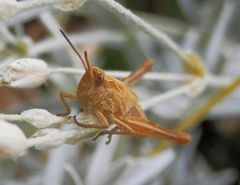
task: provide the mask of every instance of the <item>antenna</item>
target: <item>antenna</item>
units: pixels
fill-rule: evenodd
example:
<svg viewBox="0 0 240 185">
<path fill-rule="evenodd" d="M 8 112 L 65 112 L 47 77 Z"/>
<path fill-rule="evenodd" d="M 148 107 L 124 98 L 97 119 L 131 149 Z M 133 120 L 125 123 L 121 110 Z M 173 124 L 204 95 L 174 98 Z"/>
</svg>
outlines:
<svg viewBox="0 0 240 185">
<path fill-rule="evenodd" d="M 89 64 L 86 65 L 82 57 L 78 51 L 77 49 L 72 43 L 66 35 L 63 30 L 60 29 L 60 31 L 69 44 L 72 48 L 76 54 L 77 54 L 81 61 L 85 69 L 86 72 L 89 66 Z M 86 55 L 85 58 L 86 60 Z"/>
<path fill-rule="evenodd" d="M 84 51 L 84 55 L 87 66 L 87 67 L 89 71 L 91 76 L 93 76 L 92 73 L 92 71 L 89 60 L 88 59 L 87 51 Z"/>
</svg>

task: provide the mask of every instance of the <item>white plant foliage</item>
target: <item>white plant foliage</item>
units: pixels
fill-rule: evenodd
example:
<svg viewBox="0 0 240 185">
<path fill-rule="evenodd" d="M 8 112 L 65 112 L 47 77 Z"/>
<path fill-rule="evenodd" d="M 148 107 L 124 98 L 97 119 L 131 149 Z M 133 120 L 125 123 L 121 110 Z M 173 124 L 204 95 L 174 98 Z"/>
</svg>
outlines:
<svg viewBox="0 0 240 185">
<path fill-rule="evenodd" d="M 128 160 L 127 167 L 124 171 L 119 177 L 119 179 L 113 184 L 118 185 L 124 184 L 127 185 L 133 185 L 148 184 L 151 179 L 155 179 L 159 174 L 163 173 L 166 169 L 174 160 L 176 155 L 174 151 L 172 149 L 168 149 L 161 153 L 152 157 L 146 158 L 148 157 L 143 157 L 136 159 L 132 158 L 131 160 Z"/>
<path fill-rule="evenodd" d="M 13 0 L 1 0 L 0 3 L 0 19 L 5 20 L 9 20 L 16 14 L 19 9 L 20 9 L 19 4 L 17 1 Z"/>
<path fill-rule="evenodd" d="M 45 128 L 51 126 L 53 124 L 55 124 L 63 122 L 67 120 L 67 119 L 68 118 L 64 117 L 57 116 L 51 113 L 44 109 L 40 109 L 34 108 L 36 109 L 30 109 L 22 112 L 21 115 L 22 115 L 24 120 L 29 123 L 36 127 L 37 128 Z"/>
<path fill-rule="evenodd" d="M 48 76 L 49 72 L 48 67 L 45 61 L 39 59 L 27 58 L 23 58 L 14 61 L 8 65 L 0 69 L 0 86 L 7 86 L 17 88 L 34 88 L 39 86 L 43 84 L 48 78 Z"/>
<path fill-rule="evenodd" d="M 97 147 L 94 152 L 91 158 L 91 163 L 89 164 L 87 172 L 85 176 L 85 185 L 101 185 L 110 184 L 117 185 L 124 184 L 133 185 L 148 184 L 149 181 L 165 171 L 168 166 L 172 163 L 176 155 L 174 150 L 169 149 L 161 153 L 151 157 L 141 157 L 137 158 L 129 156 L 126 156 L 117 160 L 113 162 L 114 155 L 117 147 L 118 147 L 119 137 L 115 137 L 112 141 L 109 146 L 105 145 L 104 137 L 99 141 Z M 100 180 L 96 181 L 96 178 Z"/>
<path fill-rule="evenodd" d="M 195 97 L 201 94 L 206 89 L 207 85 L 207 83 L 205 79 L 200 79 L 197 81 L 198 82 L 194 84 L 190 90 L 186 92 L 186 96 L 187 95 L 191 97 Z"/>
<path fill-rule="evenodd" d="M 71 0 L 68 1 L 64 0 L 60 0 L 58 4 L 54 5 L 54 7 L 59 9 L 63 11 L 69 11 L 77 9 L 81 7 L 86 1 L 87 0 L 73 0 L 75 1 Z"/>
<path fill-rule="evenodd" d="M 5 121 L 0 120 L 0 159 L 7 158 L 11 158 L 15 159 L 19 156 L 21 156 L 24 154 L 25 154 L 27 147 L 27 141 L 26 137 L 20 128 L 13 124 L 9 123 Z"/>
<path fill-rule="evenodd" d="M 35 148 L 38 150 L 44 150 L 58 147 L 64 144 L 66 140 L 66 138 L 61 138 L 56 139 L 52 139 L 53 140 L 49 139 L 48 141 L 40 143 L 35 145 Z M 38 137 L 40 138 L 44 136 L 49 136 L 51 138 L 51 135 L 55 135 L 61 133 L 61 130 L 60 129 L 52 128 L 45 128 L 47 129 L 38 130 L 32 137 L 32 138 L 36 138 Z"/>
<path fill-rule="evenodd" d="M 75 164 L 66 167 L 70 159 L 73 161 L 74 156 L 79 154 L 79 150 L 78 145 L 74 145 L 74 150 L 70 151 L 72 146 L 67 146 L 63 144 L 75 144 L 80 141 L 82 142 L 91 140 L 99 133 L 99 129 L 91 129 L 78 127 L 73 121 L 72 117 L 59 117 L 43 109 L 30 109 L 18 114 L 0 114 L 0 158 L 16 158 L 26 153 L 27 148 L 34 147 L 38 150 L 45 150 L 60 147 L 50 152 L 44 176 L 41 171 L 38 173 L 38 181 L 33 183 L 27 182 L 19 182 L 16 180 L 4 180 L 3 184 L 41 184 L 45 185 L 54 184 L 63 184 L 63 173 L 64 165 L 66 170 L 72 177 L 75 184 L 84 185 L 102 185 L 108 184 L 119 185 L 123 184 L 128 185 L 138 185 L 151 184 L 152 180 L 156 180 L 156 184 L 163 184 L 164 180 L 166 174 L 177 180 L 172 182 L 168 180 L 168 183 L 173 184 L 181 183 L 176 176 L 181 176 L 184 180 L 190 184 L 209 184 L 227 184 L 237 177 L 233 174 L 205 175 L 210 174 L 208 168 L 201 170 L 205 173 L 198 173 L 199 169 L 202 168 L 202 162 L 197 165 L 193 163 L 190 168 L 186 165 L 186 161 L 178 159 L 179 154 L 176 150 L 168 149 L 153 156 L 143 157 L 134 157 L 122 155 L 122 144 L 119 136 L 114 136 L 110 145 L 105 145 L 106 137 L 98 138 L 94 151 L 80 151 L 83 152 L 89 152 L 87 157 Z M 148 97 L 147 100 L 141 103 L 143 108 L 147 109 L 159 104 L 165 110 L 153 109 L 159 117 L 161 113 L 168 118 L 173 118 L 178 113 L 173 109 L 178 109 L 179 116 L 176 119 L 182 116 L 182 109 L 190 110 L 191 101 L 185 100 L 182 95 L 187 95 L 197 100 L 197 96 L 209 89 L 208 87 L 222 87 L 231 83 L 233 76 L 231 73 L 228 77 L 211 74 L 209 70 L 209 74 L 201 78 L 197 76 L 186 74 L 175 74 L 154 72 L 148 74 L 143 78 L 153 81 L 177 81 L 182 85 L 175 88 L 152 97 Z M 8 65 L 0 67 L 0 86 L 5 86 L 17 88 L 34 88 L 40 86 L 47 80 L 49 76 L 55 73 L 61 73 L 82 74 L 86 71 L 74 68 L 57 67 L 50 70 L 44 61 L 39 59 L 24 58 L 15 61 Z M 153 37 L 155 42 L 163 43 L 168 48 L 180 59 L 186 62 L 185 52 L 171 39 L 165 34 L 155 28 L 114 0 L 94 0 L 109 10 L 119 18 L 137 28 L 139 32 L 144 32 L 148 34 L 147 36 Z M 13 24 L 10 23 L 11 18 L 19 12 L 25 10 L 24 14 L 29 16 L 27 11 L 43 6 L 50 7 L 45 9 L 48 11 L 53 7 L 63 11 L 71 11 L 81 8 L 88 0 L 24 0 L 20 1 L 14 0 L 0 0 L 0 20 L 9 21 L 6 25 L 6 29 L 11 34 L 10 28 Z M 29 44 L 28 55 L 34 57 L 38 57 L 42 54 L 49 53 L 59 54 L 58 59 L 66 54 L 59 52 L 58 49 L 66 47 L 55 33 L 60 25 L 60 21 L 56 19 L 54 24 L 45 17 L 45 21 L 42 21 L 43 26 L 47 27 L 54 39 L 50 38 Z M 84 33 L 73 35 L 74 44 L 84 46 L 88 44 L 93 45 L 100 45 L 106 42 L 122 43 L 126 44 L 128 39 L 125 35 L 112 31 L 115 34 L 95 32 L 90 33 L 88 29 L 85 35 Z M 1 119 L 11 121 L 22 122 L 26 122 L 37 128 L 37 132 L 30 138 L 26 138 L 22 130 L 16 126 L 5 121 L 1 121 Z M 78 113 L 76 116 L 77 121 L 87 124 L 98 124 L 99 120 L 90 113 Z M 128 76 L 130 72 L 108 71 L 110 75 L 121 78 Z M 180 161 L 175 172 L 172 170 L 167 170 L 174 160 Z M 15 25 L 16 32 L 20 32 L 25 19 L 20 16 L 22 22 Z M 0 41 L 0 51 L 7 49 L 8 44 Z M 184 156 L 185 160 L 192 160 L 187 154 L 190 150 L 183 148 L 187 153 Z M 32 19 L 41 18 L 43 10 L 39 16 L 37 10 Z M 137 36 L 138 32 L 135 37 L 145 45 L 145 40 Z M 138 147 L 125 142 L 125 147 Z M 27 156 L 26 164 L 31 166 L 32 164 Z M 3 39 L 7 34 L 0 30 L 1 35 Z M 66 91 L 68 84 L 62 83 L 62 86 Z M 199 174 L 205 180 L 198 182 Z M 151 90 L 146 89 L 146 94 L 151 95 Z M 159 57 L 158 54 L 151 56 L 155 59 Z M 33 177 L 32 173 L 27 175 L 29 179 Z M 219 52 L 213 52 L 215 58 Z M 146 147 L 146 143 L 142 142 L 142 147 Z M 81 163 L 81 170 L 76 166 Z M 173 102 L 169 109 L 165 104 L 168 105 Z M 210 45 L 211 52 L 215 48 Z M 6 169 L 0 167 L 0 172 Z M 84 172 L 84 176 L 80 178 L 81 173 Z M 13 39 L 7 39 L 15 41 L 15 34 Z M 221 37 L 224 36 L 220 34 L 215 34 Z M 193 170 L 187 173 L 187 169 Z M 219 48 L 220 45 L 213 44 Z M 176 98 L 182 101 L 175 101 Z M 55 15 L 51 17 L 55 20 Z M 213 60 L 214 65 L 217 60 Z M 58 60 L 55 65 L 59 65 Z M 167 110 L 172 112 L 167 114 Z M 192 165 L 198 168 L 192 168 Z M 143 90 L 139 93 L 143 94 Z M 237 69 L 235 65 L 234 70 Z"/>
<path fill-rule="evenodd" d="M 97 129 L 86 129 L 78 127 L 74 124 L 70 125 L 64 125 L 66 126 L 70 126 L 70 128 L 63 129 L 53 128 L 47 128 L 39 130 L 35 133 L 32 137 L 28 138 L 28 142 L 27 144 L 28 148 L 33 147 L 37 149 L 52 148 L 60 146 L 65 143 L 68 144 L 74 144 L 80 141 L 87 141 L 91 140 L 97 135 L 99 130 Z"/>
</svg>

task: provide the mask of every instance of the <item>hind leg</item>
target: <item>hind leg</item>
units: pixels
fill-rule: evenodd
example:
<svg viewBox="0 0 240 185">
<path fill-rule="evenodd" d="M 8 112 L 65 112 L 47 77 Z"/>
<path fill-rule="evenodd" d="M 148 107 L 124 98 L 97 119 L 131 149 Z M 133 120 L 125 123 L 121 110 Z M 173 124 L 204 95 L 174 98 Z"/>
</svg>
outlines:
<svg viewBox="0 0 240 185">
<path fill-rule="evenodd" d="M 108 144 L 111 142 L 112 135 L 135 135 L 131 133 L 135 132 L 127 125 L 127 124 L 120 120 L 116 118 L 114 118 L 114 121 L 117 126 L 110 130 L 104 130 L 102 131 L 97 135 L 96 136 L 93 140 L 95 140 L 100 136 L 104 135 L 108 135 L 108 141 L 105 143 Z"/>
<path fill-rule="evenodd" d="M 130 86 L 131 86 L 142 78 L 144 75 L 146 73 L 152 68 L 153 64 L 152 60 L 149 59 L 145 61 L 144 64 L 142 64 L 139 68 L 132 72 L 129 76 L 124 79 L 123 78 L 123 82 Z"/>
<path fill-rule="evenodd" d="M 112 128 L 114 129 L 108 130 L 104 130 L 102 131 L 93 138 L 93 140 L 95 140 L 99 137 L 103 135 L 108 135 L 107 138 L 108 136 L 108 141 L 107 139 L 106 144 L 109 144 L 111 142 L 112 136 L 113 135 L 132 135 L 127 132 L 119 130 L 119 128 L 117 127 Z"/>
</svg>

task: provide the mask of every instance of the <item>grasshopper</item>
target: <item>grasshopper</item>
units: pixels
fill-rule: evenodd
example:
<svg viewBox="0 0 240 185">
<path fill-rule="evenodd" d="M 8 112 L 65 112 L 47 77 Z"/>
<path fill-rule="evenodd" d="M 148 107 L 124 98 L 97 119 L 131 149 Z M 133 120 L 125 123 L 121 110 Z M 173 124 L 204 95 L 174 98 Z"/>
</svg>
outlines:
<svg viewBox="0 0 240 185">
<path fill-rule="evenodd" d="M 89 113 L 95 117 L 98 123 L 88 124 L 80 123 L 76 118 L 76 116 L 73 117 L 74 122 L 81 127 L 88 128 L 97 128 L 102 129 L 97 137 L 101 135 L 109 135 L 110 140 L 112 135 L 131 135 L 163 138 L 181 144 L 185 144 L 192 140 L 188 134 L 169 130 L 149 121 L 146 117 L 143 110 L 140 106 L 138 97 L 131 88 L 131 86 L 141 79 L 144 74 L 150 70 L 154 63 L 149 59 L 139 68 L 131 73 L 131 74 L 122 81 L 108 75 L 102 70 L 95 66 L 91 66 L 86 51 L 84 53 L 84 59 L 62 30 L 60 30 L 62 34 L 80 59 L 85 71 L 85 73 L 80 81 L 78 85 L 76 95 L 68 92 L 60 92 L 60 97 L 67 111 L 67 112 L 60 114 L 65 117 L 71 113 L 71 108 L 66 99 L 68 98 L 77 101 L 78 106 L 82 108 L 84 112 Z M 109 131 L 110 124 L 114 124 L 114 128 Z"/>
</svg>

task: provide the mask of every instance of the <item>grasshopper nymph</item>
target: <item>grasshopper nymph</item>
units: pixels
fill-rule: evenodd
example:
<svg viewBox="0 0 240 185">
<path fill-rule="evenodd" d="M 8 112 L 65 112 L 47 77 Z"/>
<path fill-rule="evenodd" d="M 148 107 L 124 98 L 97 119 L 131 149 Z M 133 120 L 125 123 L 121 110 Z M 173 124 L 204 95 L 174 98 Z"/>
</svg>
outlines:
<svg viewBox="0 0 240 185">
<path fill-rule="evenodd" d="M 60 114 L 65 116 L 71 114 L 71 108 L 65 98 L 69 98 L 77 101 L 78 105 L 83 109 L 83 111 L 91 114 L 96 117 L 99 123 L 89 124 L 84 124 L 77 121 L 76 116 L 74 118 L 75 123 L 81 127 L 88 128 L 96 128 L 103 129 L 99 135 L 107 134 L 110 136 L 114 134 L 121 135 L 129 135 L 144 136 L 164 138 L 180 144 L 185 144 L 191 141 L 191 137 L 187 134 L 179 132 L 176 132 L 169 130 L 149 121 L 146 117 L 142 109 L 139 104 L 139 100 L 137 96 L 131 88 L 132 85 L 141 79 L 144 74 L 151 69 L 153 62 L 149 59 L 139 68 L 131 73 L 131 74 L 122 81 L 108 75 L 101 69 L 95 66 L 91 66 L 86 51 L 84 53 L 84 59 L 62 30 L 60 30 L 63 35 L 80 59 L 85 69 L 85 73 L 78 85 L 77 92 L 76 94 L 65 92 L 60 92 L 60 97 L 67 111 L 66 113 Z M 107 130 L 112 122 L 115 126 L 112 130 Z"/>
</svg>

